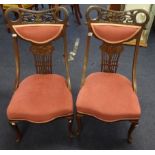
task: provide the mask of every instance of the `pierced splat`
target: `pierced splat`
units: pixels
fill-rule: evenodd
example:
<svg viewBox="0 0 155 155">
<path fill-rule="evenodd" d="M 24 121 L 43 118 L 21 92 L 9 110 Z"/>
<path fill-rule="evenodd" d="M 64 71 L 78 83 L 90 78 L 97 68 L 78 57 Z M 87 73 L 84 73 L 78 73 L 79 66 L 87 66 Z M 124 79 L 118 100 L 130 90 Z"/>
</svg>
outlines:
<svg viewBox="0 0 155 155">
<path fill-rule="evenodd" d="M 30 50 L 32 53 L 33 54 L 35 63 L 36 71 L 37 74 L 48 74 L 52 73 L 52 53 L 54 49 L 54 47 L 50 44 L 40 45 L 32 44 L 30 48 Z"/>
<path fill-rule="evenodd" d="M 112 45 L 105 43 L 104 43 L 100 46 L 101 52 L 101 71 L 105 72 L 109 72 L 114 73 L 117 71 L 118 63 L 120 55 L 123 50 L 123 45 L 119 44 L 120 45 L 116 44 L 118 45 Z"/>
</svg>

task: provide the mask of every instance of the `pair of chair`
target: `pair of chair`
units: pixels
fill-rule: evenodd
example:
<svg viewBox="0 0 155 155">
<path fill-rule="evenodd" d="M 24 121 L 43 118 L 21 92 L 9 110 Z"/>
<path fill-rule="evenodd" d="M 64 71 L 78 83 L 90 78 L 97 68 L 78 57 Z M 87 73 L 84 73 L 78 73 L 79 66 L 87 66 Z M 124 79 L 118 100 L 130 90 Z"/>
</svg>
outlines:
<svg viewBox="0 0 155 155">
<path fill-rule="evenodd" d="M 16 140 L 20 142 L 21 136 L 17 123 L 21 121 L 26 121 L 34 123 L 46 123 L 59 118 L 66 118 L 68 121 L 68 128 L 71 137 L 73 134 L 72 130 L 73 118 L 73 103 L 71 91 L 71 87 L 67 48 L 66 28 L 68 17 L 68 13 L 66 9 L 62 7 L 57 8 L 41 11 L 35 11 L 18 8 L 11 8 L 6 11 L 5 17 L 10 27 L 12 33 L 13 45 L 15 55 L 16 67 L 16 71 L 15 90 L 7 110 L 7 116 L 11 125 L 16 131 L 17 135 Z M 88 26 L 88 30 L 81 83 L 81 88 L 78 95 L 76 103 L 76 118 L 78 127 L 77 134 L 80 134 L 80 121 L 82 116 L 86 115 L 94 117 L 105 122 L 126 121 L 131 121 L 131 126 L 128 132 L 128 141 L 131 142 L 131 134 L 140 119 L 141 111 L 138 99 L 136 93 L 136 66 L 138 55 L 139 42 L 142 31 L 150 18 L 145 10 L 132 10 L 124 12 L 106 10 L 98 6 L 91 6 L 87 9 L 86 18 Z M 29 42 L 31 45 L 30 50 L 34 57 L 36 70 L 36 74 L 27 77 L 22 81 L 20 83 L 20 60 L 18 42 L 19 38 Z M 132 69 L 132 81 L 131 81 L 121 74 L 116 73 L 120 55 L 123 51 L 123 43 L 133 39 L 137 40 L 135 47 Z M 101 50 L 101 71 L 93 73 L 86 78 L 86 70 L 88 62 L 89 49 L 91 38 L 93 36 L 102 41 Z M 62 36 L 64 43 L 64 61 L 66 69 L 66 79 L 62 76 L 52 73 L 52 55 L 54 48 L 52 42 Z M 144 14 L 145 18 L 143 22 L 139 23 L 136 19 L 139 14 Z M 11 11 L 19 15 L 17 20 L 12 20 L 10 16 Z M 91 15 L 95 10 L 97 13 L 97 18 L 92 18 Z M 58 14 L 59 12 L 63 13 L 63 20 L 59 18 Z"/>
</svg>

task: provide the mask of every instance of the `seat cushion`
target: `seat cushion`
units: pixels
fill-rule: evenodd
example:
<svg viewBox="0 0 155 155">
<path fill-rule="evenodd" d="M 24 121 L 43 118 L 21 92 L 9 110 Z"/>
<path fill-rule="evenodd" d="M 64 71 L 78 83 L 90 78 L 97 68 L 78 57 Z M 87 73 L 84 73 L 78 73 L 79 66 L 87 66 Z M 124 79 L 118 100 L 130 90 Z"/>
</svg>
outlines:
<svg viewBox="0 0 155 155">
<path fill-rule="evenodd" d="M 13 28 L 15 31 L 21 38 L 34 43 L 43 44 L 51 41 L 58 37 L 62 31 L 63 27 L 63 24 L 29 24 L 25 25 L 13 25 Z"/>
<path fill-rule="evenodd" d="M 127 41 L 131 39 L 133 39 L 133 38 L 141 29 L 141 27 L 139 26 L 128 25 L 118 24 L 101 23 L 100 23 L 91 23 L 91 25 L 93 32 L 95 35 L 95 36 L 104 41 L 111 44 L 116 44 L 121 43 Z"/>
<path fill-rule="evenodd" d="M 139 119 L 141 112 L 139 102 L 137 97 L 135 93 L 132 88 L 131 82 L 125 77 L 122 75 L 114 73 L 110 73 L 96 72 L 98 73 L 93 73 L 91 74 L 87 77 L 85 82 L 78 95 L 76 104 L 78 112 L 84 114 L 90 115 L 95 117 L 104 121 L 111 122 L 121 120 L 128 120 Z"/>
<path fill-rule="evenodd" d="M 52 74 L 42 75 L 37 74 L 30 76 L 23 80 L 15 92 L 8 107 L 7 111 L 7 115 L 9 120 L 26 120 L 32 122 L 47 122 L 56 118 L 63 116 L 71 115 L 73 112 L 73 104 L 72 97 L 71 93 L 67 87 L 65 79 L 61 76 L 60 75 Z"/>
</svg>

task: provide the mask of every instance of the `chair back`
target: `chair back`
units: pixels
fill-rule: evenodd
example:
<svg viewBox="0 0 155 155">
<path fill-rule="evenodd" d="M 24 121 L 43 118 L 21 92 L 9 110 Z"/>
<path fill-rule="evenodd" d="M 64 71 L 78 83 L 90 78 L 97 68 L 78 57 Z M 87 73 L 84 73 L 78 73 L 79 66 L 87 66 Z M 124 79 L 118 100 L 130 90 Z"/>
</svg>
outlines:
<svg viewBox="0 0 155 155">
<path fill-rule="evenodd" d="M 101 71 L 105 72 L 116 73 L 117 71 L 118 63 L 121 52 L 122 54 L 124 43 L 131 40 L 136 39 L 136 42 L 134 56 L 133 61 L 132 72 L 133 88 L 136 92 L 136 66 L 138 54 L 138 51 L 139 43 L 142 32 L 149 20 L 149 16 L 147 12 L 145 10 L 141 9 L 132 10 L 126 11 L 117 11 L 107 10 L 99 6 L 91 6 L 87 9 L 86 13 L 86 17 L 88 28 L 88 33 L 86 45 L 85 56 L 84 61 L 82 78 L 81 85 L 83 85 L 85 79 L 88 60 L 90 41 L 92 36 L 102 41 L 102 43 L 100 47 L 101 53 Z M 96 11 L 96 18 L 92 17 L 92 14 L 95 13 Z M 143 20 L 139 20 L 140 18 L 138 17 L 142 17 Z"/>
<path fill-rule="evenodd" d="M 11 30 L 12 34 L 14 51 L 15 52 L 16 66 L 16 87 L 17 89 L 19 83 L 20 67 L 19 49 L 18 46 L 18 38 L 22 39 L 29 42 L 31 44 L 30 49 L 31 53 L 33 54 L 35 63 L 36 71 L 37 74 L 48 74 L 52 73 L 52 55 L 54 48 L 52 44 L 53 41 L 61 37 L 63 38 L 64 46 L 64 60 L 66 68 L 66 75 L 68 86 L 70 89 L 70 84 L 69 67 L 68 63 L 67 44 L 66 31 L 66 27 L 68 20 L 68 14 L 67 10 L 63 7 L 59 7 L 55 8 L 41 11 L 37 11 L 29 10 L 21 8 L 9 8 L 5 13 L 5 18 Z M 59 15 L 60 11 L 63 18 L 62 20 Z M 12 13 L 16 14 L 16 17 L 12 16 Z"/>
</svg>

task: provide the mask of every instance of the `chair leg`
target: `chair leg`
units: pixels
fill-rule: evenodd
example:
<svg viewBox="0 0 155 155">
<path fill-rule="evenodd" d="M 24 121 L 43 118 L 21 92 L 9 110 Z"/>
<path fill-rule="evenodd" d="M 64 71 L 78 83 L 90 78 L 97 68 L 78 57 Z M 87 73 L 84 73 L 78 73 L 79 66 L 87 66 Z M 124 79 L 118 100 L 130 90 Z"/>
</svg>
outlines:
<svg viewBox="0 0 155 155">
<path fill-rule="evenodd" d="M 138 121 L 131 121 L 131 125 L 128 131 L 128 143 L 130 143 L 131 145 L 132 141 L 132 134 L 134 130 L 137 126 L 138 125 Z"/>
<path fill-rule="evenodd" d="M 78 11 L 79 7 L 78 9 L 79 6 L 76 4 L 74 4 L 73 7 L 74 7 L 75 15 L 76 19 L 78 24 L 81 25 L 81 23 L 79 17 L 80 16 L 81 19 L 81 16 L 79 14 L 79 9 Z"/>
<path fill-rule="evenodd" d="M 20 142 L 22 137 L 21 133 L 16 123 L 14 122 L 9 122 L 9 123 L 14 130 L 15 130 L 16 134 L 16 142 Z"/>
<path fill-rule="evenodd" d="M 82 14 L 81 13 L 79 4 L 77 4 L 77 7 L 78 13 L 80 17 L 81 18 L 82 18 Z"/>
<path fill-rule="evenodd" d="M 77 127 L 76 135 L 80 135 L 81 127 L 81 117 L 83 116 L 77 113 L 76 115 Z"/>
<path fill-rule="evenodd" d="M 70 7 L 72 11 L 72 14 L 74 14 L 74 9 L 72 4 L 71 3 Z"/>
<path fill-rule="evenodd" d="M 73 132 L 72 128 L 73 124 L 73 116 L 68 116 L 70 117 L 67 117 L 68 122 L 68 126 L 69 136 L 71 139 L 73 136 Z"/>
<path fill-rule="evenodd" d="M 6 25 L 7 29 L 6 27 L 8 33 L 11 33 L 11 31 L 9 27 L 7 26 Z"/>
</svg>

